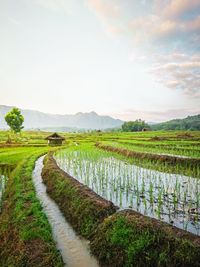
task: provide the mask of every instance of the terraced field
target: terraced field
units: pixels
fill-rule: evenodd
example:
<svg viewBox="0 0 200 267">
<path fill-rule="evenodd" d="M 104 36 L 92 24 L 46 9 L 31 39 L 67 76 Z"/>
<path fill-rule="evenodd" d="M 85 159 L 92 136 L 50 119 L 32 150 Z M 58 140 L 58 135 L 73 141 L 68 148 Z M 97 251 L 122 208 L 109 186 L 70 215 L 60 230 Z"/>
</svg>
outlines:
<svg viewBox="0 0 200 267">
<path fill-rule="evenodd" d="M 0 131 L 0 266 L 63 266 L 67 263 L 62 250 L 57 245 L 54 229 L 51 223 L 51 214 L 62 214 L 65 219 L 60 215 L 53 220 L 54 225 L 59 225 L 59 220 L 67 220 L 62 225 L 70 224 L 77 233 L 90 241 L 90 249 L 99 262 L 99 266 L 114 266 L 118 267 L 127 266 L 199 266 L 200 242 L 200 132 L 177 132 L 173 132 L 109 133 L 98 132 L 88 133 L 73 133 L 61 134 L 67 139 L 62 147 L 48 147 L 45 140 L 48 133 L 36 132 L 25 132 L 15 138 L 11 144 L 6 143 L 8 133 Z M 49 196 L 57 204 L 58 213 L 45 210 L 41 201 L 43 192 L 39 194 L 33 182 L 32 175 L 36 160 L 45 154 L 49 154 L 45 158 L 42 178 Z M 79 254 L 67 253 L 73 257 Z M 71 258 L 71 265 L 75 262 Z"/>
<path fill-rule="evenodd" d="M 199 179 L 187 176 L 162 172 L 137 166 L 128 162 L 125 157 L 117 158 L 114 153 L 105 151 L 89 145 L 81 145 L 69 148 L 57 152 L 55 158 L 59 167 L 82 183 L 86 185 L 98 194 L 123 209 L 129 208 L 137 211 L 141 213 L 170 223 L 178 227 L 200 235 L 200 183 Z"/>
</svg>

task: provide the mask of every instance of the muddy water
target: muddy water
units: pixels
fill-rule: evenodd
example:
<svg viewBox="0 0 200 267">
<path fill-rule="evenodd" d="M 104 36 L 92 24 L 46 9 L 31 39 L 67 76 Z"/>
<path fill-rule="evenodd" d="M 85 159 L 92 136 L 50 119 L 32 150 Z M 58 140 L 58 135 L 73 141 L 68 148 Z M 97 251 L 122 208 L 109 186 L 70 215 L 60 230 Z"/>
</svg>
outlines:
<svg viewBox="0 0 200 267">
<path fill-rule="evenodd" d="M 87 241 L 78 237 L 72 228 L 66 220 L 60 211 L 56 203 L 50 198 L 46 192 L 46 186 L 43 184 L 41 174 L 43 166 L 43 162 L 44 156 L 40 158 L 36 161 L 35 168 L 33 172 L 33 180 L 36 190 L 37 195 L 42 205 L 44 211 L 48 218 L 50 224 L 52 228 L 53 236 L 54 239 L 57 244 L 57 248 L 60 250 L 65 266 L 72 267 L 97 267 L 99 266 L 97 262 L 94 257 L 91 257 Z"/>
</svg>

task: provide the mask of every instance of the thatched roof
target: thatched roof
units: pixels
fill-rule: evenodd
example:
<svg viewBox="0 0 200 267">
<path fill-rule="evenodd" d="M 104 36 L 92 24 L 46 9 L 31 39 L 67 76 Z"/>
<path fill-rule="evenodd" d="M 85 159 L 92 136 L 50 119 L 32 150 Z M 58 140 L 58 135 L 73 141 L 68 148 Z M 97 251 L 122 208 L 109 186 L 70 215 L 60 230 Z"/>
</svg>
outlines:
<svg viewBox="0 0 200 267">
<path fill-rule="evenodd" d="M 143 128 L 142 131 L 151 131 L 151 129 L 149 128 Z"/>
<path fill-rule="evenodd" d="M 56 133 L 53 133 L 53 134 L 45 138 L 47 140 L 65 140 L 65 138 Z"/>
</svg>

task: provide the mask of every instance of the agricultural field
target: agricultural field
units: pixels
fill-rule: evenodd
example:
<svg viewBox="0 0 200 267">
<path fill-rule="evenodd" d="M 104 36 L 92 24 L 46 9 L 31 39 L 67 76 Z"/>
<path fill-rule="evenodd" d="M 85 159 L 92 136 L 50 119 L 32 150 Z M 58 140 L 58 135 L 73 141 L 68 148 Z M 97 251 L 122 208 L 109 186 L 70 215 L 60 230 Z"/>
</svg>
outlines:
<svg viewBox="0 0 200 267">
<path fill-rule="evenodd" d="M 23 132 L 17 136 L 11 136 L 11 143 L 8 139 L 9 133 L 1 130 L 0 135 L 0 241 L 0 262 L 0 266 L 36 266 L 40 257 L 40 266 L 64 266 L 62 258 L 64 258 L 57 245 L 59 241 L 55 241 L 57 220 L 61 220 L 59 216 L 53 219 L 54 229 L 51 223 L 51 211 L 45 210 L 41 200 L 41 193 L 37 191 L 32 176 L 35 166 L 35 162 L 44 155 L 48 154 L 44 161 L 44 174 L 42 170 L 43 166 L 40 163 L 41 175 L 47 188 L 47 192 L 56 203 L 66 219 L 78 234 L 91 241 L 91 250 L 99 262 L 99 266 L 200 266 L 197 259 L 200 251 L 200 132 L 196 131 L 187 132 L 175 131 L 164 132 L 112 133 L 102 132 L 80 133 L 60 133 L 65 139 L 63 146 L 55 147 L 49 147 L 45 138 L 51 133 L 41 132 Z M 152 235 L 147 237 L 142 228 L 140 230 L 141 235 L 135 233 L 134 227 L 138 224 L 138 217 L 145 226 Z M 174 262 L 170 262 L 169 251 L 165 249 L 168 242 L 179 249 L 174 256 Z M 133 261 L 148 254 L 144 262 L 138 261 L 138 265 Z M 117 264 L 118 259 L 115 253 L 119 249 L 122 261 Z M 125 233 L 130 232 L 131 245 L 127 242 Z M 152 247 L 159 246 L 158 255 L 153 254 Z M 145 244 L 135 245 L 141 238 L 146 238 Z M 103 249 L 107 244 L 110 248 L 110 256 Z M 184 260 L 184 252 L 187 248 L 189 253 Z M 37 253 L 33 251 L 36 246 L 40 247 Z M 110 230 L 103 231 L 107 228 L 107 224 L 110 224 Z M 96 235 L 102 235 L 102 239 L 94 235 L 97 228 Z M 109 240 L 105 246 L 103 238 Z M 164 229 L 165 237 L 159 229 Z M 128 246 L 131 246 L 131 251 L 127 252 Z M 159 240 L 163 240 L 163 248 L 161 245 Z M 111 239 L 111 228 L 114 232 Z M 158 257 L 161 263 L 156 262 Z M 177 235 L 177 240 L 172 238 Z M 109 234 L 106 238 L 103 234 Z M 181 241 L 185 242 L 185 248 Z M 168 233 L 170 237 L 167 241 Z"/>
<path fill-rule="evenodd" d="M 63 150 L 56 153 L 55 158 L 59 167 L 82 183 L 86 185 L 98 194 L 107 200 L 111 201 L 122 209 L 130 208 L 148 216 L 154 217 L 196 234 L 200 235 L 200 183 L 199 179 L 186 176 L 155 171 L 151 169 L 143 168 L 129 163 L 124 159 L 118 159 L 111 152 L 101 151 L 99 149 L 88 146 L 80 145 L 79 147 Z"/>
</svg>

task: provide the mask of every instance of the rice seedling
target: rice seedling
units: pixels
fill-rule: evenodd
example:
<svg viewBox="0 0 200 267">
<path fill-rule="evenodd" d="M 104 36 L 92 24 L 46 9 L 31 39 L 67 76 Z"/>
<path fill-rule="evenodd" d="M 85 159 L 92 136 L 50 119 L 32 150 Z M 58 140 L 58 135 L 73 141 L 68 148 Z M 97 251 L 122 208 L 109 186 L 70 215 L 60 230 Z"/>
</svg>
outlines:
<svg viewBox="0 0 200 267">
<path fill-rule="evenodd" d="M 159 143 L 152 143 L 148 141 L 141 141 L 143 142 L 136 140 L 133 141 L 121 140 L 122 139 L 115 141 L 104 141 L 103 143 L 105 144 L 115 146 L 113 147 L 125 148 L 136 151 L 140 152 L 156 154 L 161 155 L 166 155 L 179 157 L 186 158 L 200 158 L 200 147 L 193 148 L 196 146 L 196 143 L 191 141 L 190 143 L 186 143 L 182 141 L 177 141 L 164 143 L 157 142 Z"/>
<path fill-rule="evenodd" d="M 200 212 L 199 208 L 200 202 L 200 195 L 199 191 L 200 183 L 198 179 L 186 176 L 161 172 L 146 168 L 142 168 L 119 159 L 115 158 L 111 152 L 101 151 L 92 147 L 85 149 L 83 147 L 78 150 L 73 148 L 56 152 L 55 157 L 59 167 L 106 199 L 111 201 L 122 209 L 130 208 L 138 211 L 143 214 L 159 219 L 196 234 L 200 236 Z"/>
</svg>

